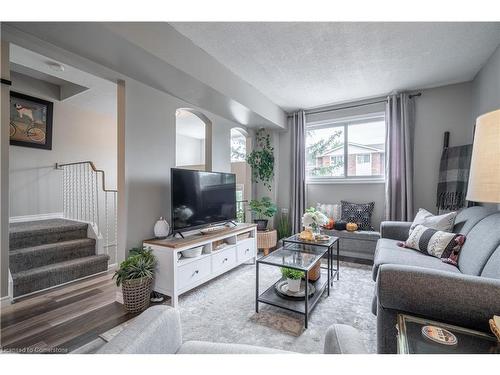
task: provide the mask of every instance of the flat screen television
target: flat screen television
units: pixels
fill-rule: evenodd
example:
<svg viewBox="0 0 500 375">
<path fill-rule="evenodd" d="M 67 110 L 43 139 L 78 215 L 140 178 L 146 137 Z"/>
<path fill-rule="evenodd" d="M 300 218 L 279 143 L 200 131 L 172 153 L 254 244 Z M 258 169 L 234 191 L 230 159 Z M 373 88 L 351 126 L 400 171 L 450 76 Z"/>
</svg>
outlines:
<svg viewBox="0 0 500 375">
<path fill-rule="evenodd" d="M 225 223 L 236 219 L 236 175 L 231 173 L 210 172 L 173 168 L 171 170 L 171 207 L 172 216 L 171 220 L 173 233 L 175 233 L 203 227 L 210 224 Z"/>
</svg>

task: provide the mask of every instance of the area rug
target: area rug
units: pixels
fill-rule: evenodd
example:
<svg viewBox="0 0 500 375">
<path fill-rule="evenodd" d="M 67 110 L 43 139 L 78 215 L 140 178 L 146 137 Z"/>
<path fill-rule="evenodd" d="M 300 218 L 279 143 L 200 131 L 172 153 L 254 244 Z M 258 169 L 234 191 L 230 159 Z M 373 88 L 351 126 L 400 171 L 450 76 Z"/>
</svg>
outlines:
<svg viewBox="0 0 500 375">
<path fill-rule="evenodd" d="M 346 324 L 356 327 L 362 334 L 366 348 L 371 353 L 376 353 L 376 318 L 371 312 L 371 303 L 374 291 L 374 283 L 371 278 L 371 266 L 353 263 L 341 262 L 340 280 L 334 281 L 329 298 L 325 294 L 310 315 L 308 330 L 303 328 L 303 315 L 266 305 L 260 304 L 259 314 L 255 314 L 255 264 L 243 265 L 179 297 L 179 308 L 182 322 L 183 340 L 201 340 L 217 342 L 257 345 L 305 353 L 322 353 L 326 330 L 331 324 L 338 323 Z M 279 268 L 261 265 L 260 270 L 261 280 L 260 287 L 262 291 L 280 278 Z"/>
</svg>

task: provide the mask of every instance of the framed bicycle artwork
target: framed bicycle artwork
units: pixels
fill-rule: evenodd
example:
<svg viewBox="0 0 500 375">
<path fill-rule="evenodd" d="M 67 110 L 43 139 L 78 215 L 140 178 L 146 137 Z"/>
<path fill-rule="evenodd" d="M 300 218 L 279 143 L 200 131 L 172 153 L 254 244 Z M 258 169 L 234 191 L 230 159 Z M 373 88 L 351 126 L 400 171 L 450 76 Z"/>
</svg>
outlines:
<svg viewBox="0 0 500 375">
<path fill-rule="evenodd" d="M 10 144 L 12 145 L 36 148 L 50 150 L 52 149 L 52 131 L 53 109 L 53 103 L 42 99 L 10 91 Z"/>
</svg>

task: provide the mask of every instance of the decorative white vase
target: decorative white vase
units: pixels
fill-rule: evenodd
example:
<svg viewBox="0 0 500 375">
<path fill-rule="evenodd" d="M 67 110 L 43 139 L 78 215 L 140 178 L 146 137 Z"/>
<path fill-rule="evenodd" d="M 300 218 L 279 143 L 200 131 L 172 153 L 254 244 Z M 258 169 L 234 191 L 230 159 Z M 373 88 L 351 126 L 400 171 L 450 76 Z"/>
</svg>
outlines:
<svg viewBox="0 0 500 375">
<path fill-rule="evenodd" d="M 291 292 L 300 292 L 301 278 L 297 279 L 288 279 L 287 277 L 288 289 Z"/>
<path fill-rule="evenodd" d="M 154 235 L 159 238 L 162 237 L 166 237 L 169 235 L 170 229 L 168 222 L 162 217 L 160 217 L 158 221 L 155 223 L 154 228 Z"/>
</svg>

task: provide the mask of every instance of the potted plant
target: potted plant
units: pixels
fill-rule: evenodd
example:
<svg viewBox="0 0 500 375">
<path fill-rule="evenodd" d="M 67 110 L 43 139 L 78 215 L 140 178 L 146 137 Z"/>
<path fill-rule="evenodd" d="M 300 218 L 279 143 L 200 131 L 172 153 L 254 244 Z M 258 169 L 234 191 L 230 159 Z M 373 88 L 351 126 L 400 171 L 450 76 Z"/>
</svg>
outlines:
<svg viewBox="0 0 500 375">
<path fill-rule="evenodd" d="M 122 286 L 124 308 L 131 313 L 136 313 L 145 310 L 149 305 L 156 260 L 151 248 L 135 248 L 130 251 L 129 257 L 121 263 L 119 268 L 114 274 L 113 279 L 116 279 L 116 286 Z"/>
<path fill-rule="evenodd" d="M 278 240 L 280 240 L 284 238 L 290 237 L 292 233 L 292 229 L 288 213 L 288 209 L 282 207 L 280 216 L 278 220 L 277 226 L 277 230 Z"/>
<path fill-rule="evenodd" d="M 253 220 L 257 225 L 257 231 L 263 231 L 267 229 L 268 221 L 269 220 L 265 218 L 270 218 L 274 216 L 277 211 L 277 207 L 276 206 L 269 197 L 264 197 L 260 200 L 252 200 L 250 203 L 250 208 L 251 210 L 257 218 Z"/>
<path fill-rule="evenodd" d="M 264 133 L 264 129 L 259 129 L 256 133 L 256 140 L 257 148 L 248 155 L 246 159 L 247 163 L 252 167 L 252 180 L 257 183 L 260 181 L 271 191 L 271 182 L 274 176 L 274 149 L 271 145 L 270 136 Z"/>
<path fill-rule="evenodd" d="M 284 267 L 280 269 L 283 277 L 286 278 L 288 286 L 288 290 L 291 292 L 299 292 L 300 290 L 301 280 L 304 275 L 303 271 L 293 269 Z"/>
</svg>

